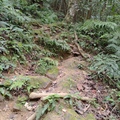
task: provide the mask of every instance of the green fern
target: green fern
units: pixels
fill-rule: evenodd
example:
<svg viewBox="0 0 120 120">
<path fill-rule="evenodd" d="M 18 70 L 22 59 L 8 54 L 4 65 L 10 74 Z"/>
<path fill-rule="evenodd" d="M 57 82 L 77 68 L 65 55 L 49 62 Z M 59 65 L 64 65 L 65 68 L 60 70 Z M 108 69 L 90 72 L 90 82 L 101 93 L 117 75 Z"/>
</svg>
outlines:
<svg viewBox="0 0 120 120">
<path fill-rule="evenodd" d="M 45 74 L 49 69 L 53 68 L 53 67 L 58 65 L 58 62 L 50 58 L 46 57 L 45 57 L 43 58 L 42 58 L 38 61 L 37 66 L 35 71 L 38 73 L 43 74 Z"/>
<path fill-rule="evenodd" d="M 117 24 L 113 22 L 105 22 L 97 20 L 88 20 L 82 25 L 84 26 L 80 29 L 87 30 L 97 28 L 108 28 L 114 30 L 117 26 Z"/>
<path fill-rule="evenodd" d="M 70 51 L 70 47 L 67 43 L 66 41 L 60 40 L 53 40 L 46 38 L 41 40 L 41 44 L 44 44 L 45 47 L 51 51 L 56 53 L 65 52 L 69 52 Z"/>
<path fill-rule="evenodd" d="M 110 80 L 107 78 L 111 78 L 109 79 L 114 81 L 111 81 L 113 86 L 117 86 L 120 90 L 120 81 L 119 83 L 120 77 L 120 57 L 115 55 L 102 55 L 104 54 L 100 55 L 95 56 L 95 57 L 90 67 L 90 69 L 94 71 L 96 74 L 96 71 L 99 76 L 101 74 L 106 75 L 106 74 L 110 77 L 106 78 L 103 79 L 107 79 Z"/>
<path fill-rule="evenodd" d="M 119 25 L 120 25 L 120 15 L 111 15 L 113 16 L 108 16 L 107 19 L 107 21 L 114 22 Z"/>
<path fill-rule="evenodd" d="M 24 77 L 26 78 L 16 80 L 12 82 L 12 83 L 9 88 L 11 90 L 17 90 L 21 89 L 25 86 L 27 86 L 27 81 L 28 83 L 29 79 L 28 77 Z"/>
</svg>

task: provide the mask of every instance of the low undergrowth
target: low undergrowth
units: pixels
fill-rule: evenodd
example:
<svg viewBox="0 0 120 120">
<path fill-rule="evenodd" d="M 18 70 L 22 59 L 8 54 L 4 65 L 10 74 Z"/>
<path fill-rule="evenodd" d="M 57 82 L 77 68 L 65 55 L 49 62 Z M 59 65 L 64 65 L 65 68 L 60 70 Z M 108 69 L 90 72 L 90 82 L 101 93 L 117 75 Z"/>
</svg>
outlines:
<svg viewBox="0 0 120 120">
<path fill-rule="evenodd" d="M 42 57 L 47 57 L 56 56 L 60 51 L 63 56 L 62 52 L 68 52 L 70 48 L 66 41 L 60 40 L 56 40 L 50 39 L 50 35 L 46 36 L 46 34 L 44 34 L 44 30 L 41 30 L 42 34 L 42 38 L 41 35 L 38 35 L 39 41 L 38 39 L 39 44 L 35 41 L 36 33 L 33 32 L 35 26 L 38 27 L 41 25 L 46 24 L 51 24 L 59 20 L 56 13 L 52 11 L 47 1 L 42 2 L 40 3 L 37 1 L 30 1 L 16 0 L 18 1 L 13 0 L 11 1 L 7 0 L 3 0 L 1 1 L 0 2 L 0 49 L 0 77 L 3 77 L 2 72 L 6 72 L 10 71 L 13 72 L 18 64 L 28 64 L 27 60 L 29 59 L 38 60 Z M 56 30 L 57 26 L 50 28 L 52 32 L 54 32 L 53 28 L 54 29 Z"/>
<path fill-rule="evenodd" d="M 82 25 L 80 22 L 79 27 L 75 28 L 73 28 L 77 31 L 77 35 L 79 39 L 78 41 L 77 41 L 82 48 L 86 51 L 88 51 L 93 54 L 94 54 L 94 58 L 92 58 L 89 60 L 90 64 L 89 68 L 91 72 L 91 78 L 94 80 L 99 80 L 109 85 L 113 89 L 114 87 L 114 91 L 112 94 L 107 96 L 106 101 L 108 105 L 109 103 L 109 109 L 111 109 L 113 114 L 120 114 L 116 111 L 119 111 L 120 108 L 118 104 L 120 104 L 119 94 L 120 86 L 120 34 L 119 36 L 120 30 L 120 22 L 117 20 L 120 20 L 120 19 L 119 15 L 115 16 L 111 16 L 107 18 L 109 19 L 105 22 L 97 20 L 89 20 L 87 21 Z"/>
<path fill-rule="evenodd" d="M 115 19 L 116 17 L 119 18 L 119 16 L 113 16 L 114 18 L 109 18 L 107 22 L 100 21 L 96 20 L 90 20 L 86 21 L 82 26 L 80 23 L 80 27 L 76 28 L 77 34 L 79 38 L 79 40 L 77 41 L 80 45 L 84 49 L 87 51 L 89 50 L 92 54 L 93 53 L 97 56 L 95 56 L 91 63 L 90 68 L 93 71 L 95 71 L 95 74 L 101 75 L 101 74 L 105 77 L 103 77 L 106 82 L 112 84 L 115 88 L 120 89 L 120 81 L 120 53 L 119 55 L 120 47 L 120 38 L 119 34 L 120 30 L 120 24 L 117 20 L 116 22 Z M 114 21 L 112 20 L 114 19 Z"/>
<path fill-rule="evenodd" d="M 49 70 L 53 68 L 53 67 L 58 65 L 58 62 L 57 61 L 47 57 L 43 57 L 45 58 L 41 58 L 38 62 L 36 67 L 36 71 L 35 69 L 36 73 L 38 73 L 44 75 L 45 75 L 45 73 Z"/>
<path fill-rule="evenodd" d="M 0 84 L 1 89 L 0 87 L 0 95 L 1 93 L 3 97 L 6 98 L 11 99 L 12 97 L 12 95 L 17 96 L 21 95 L 23 93 L 27 95 L 29 92 L 30 94 L 30 91 L 34 89 L 39 88 L 39 84 L 38 86 L 36 82 L 36 85 L 32 85 L 30 81 L 30 78 L 28 77 L 23 77 L 23 78 L 8 80 L 10 79 L 6 79 L 2 84 Z"/>
</svg>

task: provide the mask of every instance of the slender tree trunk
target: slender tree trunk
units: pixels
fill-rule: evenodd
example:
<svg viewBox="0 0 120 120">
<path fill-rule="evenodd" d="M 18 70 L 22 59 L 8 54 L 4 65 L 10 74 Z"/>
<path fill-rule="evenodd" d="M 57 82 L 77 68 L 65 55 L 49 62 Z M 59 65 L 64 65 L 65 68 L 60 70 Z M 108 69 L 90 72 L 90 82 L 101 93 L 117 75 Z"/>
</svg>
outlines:
<svg viewBox="0 0 120 120">
<path fill-rule="evenodd" d="M 92 10 L 92 3 L 91 5 L 92 0 L 89 0 L 90 4 L 89 9 L 87 13 L 87 19 L 90 19 L 91 18 Z"/>
<path fill-rule="evenodd" d="M 78 0 L 69 0 L 67 13 L 65 19 L 67 22 L 74 22 L 75 21 L 75 17 L 78 9 Z"/>
</svg>

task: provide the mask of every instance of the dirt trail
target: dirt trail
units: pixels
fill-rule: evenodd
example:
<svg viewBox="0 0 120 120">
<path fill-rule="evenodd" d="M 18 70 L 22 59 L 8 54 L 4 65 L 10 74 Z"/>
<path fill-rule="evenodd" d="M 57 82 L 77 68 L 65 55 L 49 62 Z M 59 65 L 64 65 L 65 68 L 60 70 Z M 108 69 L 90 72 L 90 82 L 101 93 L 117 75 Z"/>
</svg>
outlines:
<svg viewBox="0 0 120 120">
<path fill-rule="evenodd" d="M 84 81 L 86 77 L 87 74 L 86 71 L 78 69 L 78 64 L 82 63 L 84 64 L 85 62 L 80 60 L 82 59 L 79 57 L 73 57 L 71 58 L 70 58 L 66 60 L 63 61 L 59 67 L 59 69 L 60 73 L 55 81 L 53 81 L 53 84 L 54 86 L 49 87 L 47 91 L 52 92 L 73 92 L 73 90 L 69 90 L 72 89 L 74 89 L 74 92 L 78 89 L 76 88 L 72 88 L 72 82 L 73 84 L 73 86 L 78 84 L 75 83 L 79 83 Z M 71 84 L 69 83 L 71 80 Z M 69 86 L 70 84 L 71 86 Z"/>
<path fill-rule="evenodd" d="M 63 92 L 72 93 L 74 94 L 79 92 L 81 95 L 82 96 L 87 96 L 87 95 L 92 98 L 97 96 L 96 95 L 89 92 L 95 92 L 93 91 L 89 91 L 91 90 L 91 86 L 90 88 L 89 85 L 93 85 L 95 83 L 91 82 L 89 83 L 86 79 L 87 78 L 87 74 L 86 70 L 81 70 L 78 68 L 78 64 L 83 64 L 85 66 L 88 64 L 84 61 L 82 61 L 81 57 L 72 57 L 70 58 L 69 58 L 60 63 L 59 67 L 58 65 L 59 70 L 59 74 L 56 79 L 57 80 L 53 80 L 51 85 L 46 89 L 41 89 L 37 91 L 44 92 L 51 92 L 56 93 Z M 8 101 L 0 102 L 0 120 L 26 120 L 30 115 L 34 113 L 33 111 L 29 111 L 24 108 L 22 111 L 18 111 L 14 112 L 13 111 L 12 112 L 15 101 L 16 100 L 10 100 L 12 101 Z M 32 102 L 28 101 L 29 104 L 33 104 L 31 105 L 37 106 L 39 101 L 35 101 L 31 103 Z M 72 120 L 70 119 L 69 119 L 67 120 Z M 85 82 L 87 81 L 87 83 Z M 77 118 L 76 120 L 78 120 Z"/>
</svg>

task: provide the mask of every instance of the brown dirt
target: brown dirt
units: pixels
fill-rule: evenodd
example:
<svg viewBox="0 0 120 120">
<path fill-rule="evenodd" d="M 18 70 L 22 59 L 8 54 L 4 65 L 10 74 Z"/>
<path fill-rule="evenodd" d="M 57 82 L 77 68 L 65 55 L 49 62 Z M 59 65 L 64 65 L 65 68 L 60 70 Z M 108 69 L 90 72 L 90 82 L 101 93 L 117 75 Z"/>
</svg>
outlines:
<svg viewBox="0 0 120 120">
<path fill-rule="evenodd" d="M 54 79 L 53 82 L 50 87 L 46 88 L 48 89 L 39 90 L 37 91 L 46 92 L 61 92 L 78 93 L 78 91 L 81 95 L 82 96 L 86 96 L 92 98 L 96 98 L 100 100 L 104 99 L 101 97 L 104 96 L 108 91 L 106 90 L 102 84 L 98 82 L 88 81 L 87 78 L 88 73 L 83 69 L 78 69 L 78 64 L 82 64 L 85 66 L 87 66 L 87 63 L 84 61 L 82 61 L 81 57 L 72 57 L 65 60 L 61 63 L 60 62 L 59 69 L 60 73 L 55 81 Z M 34 113 L 34 111 L 29 111 L 24 108 L 23 107 L 22 111 L 14 112 L 12 111 L 16 100 L 16 96 L 13 100 L 8 101 L 0 102 L 0 120 L 26 120 L 30 115 Z M 94 114 L 98 115 L 102 114 L 103 110 L 105 110 L 104 106 L 97 109 L 99 110 L 95 111 L 95 108 L 91 106 L 89 110 L 90 112 L 91 110 Z M 23 72 L 25 73 L 20 73 L 23 74 L 29 73 L 31 72 L 27 70 Z M 37 102 L 34 102 L 34 105 L 36 105 L 38 104 L 38 100 Z M 100 95 L 103 91 L 104 93 L 104 95 L 102 93 L 102 96 Z M 70 85 L 69 82 L 66 81 L 70 81 L 71 83 Z M 98 119 L 101 120 L 103 119 Z"/>
</svg>

